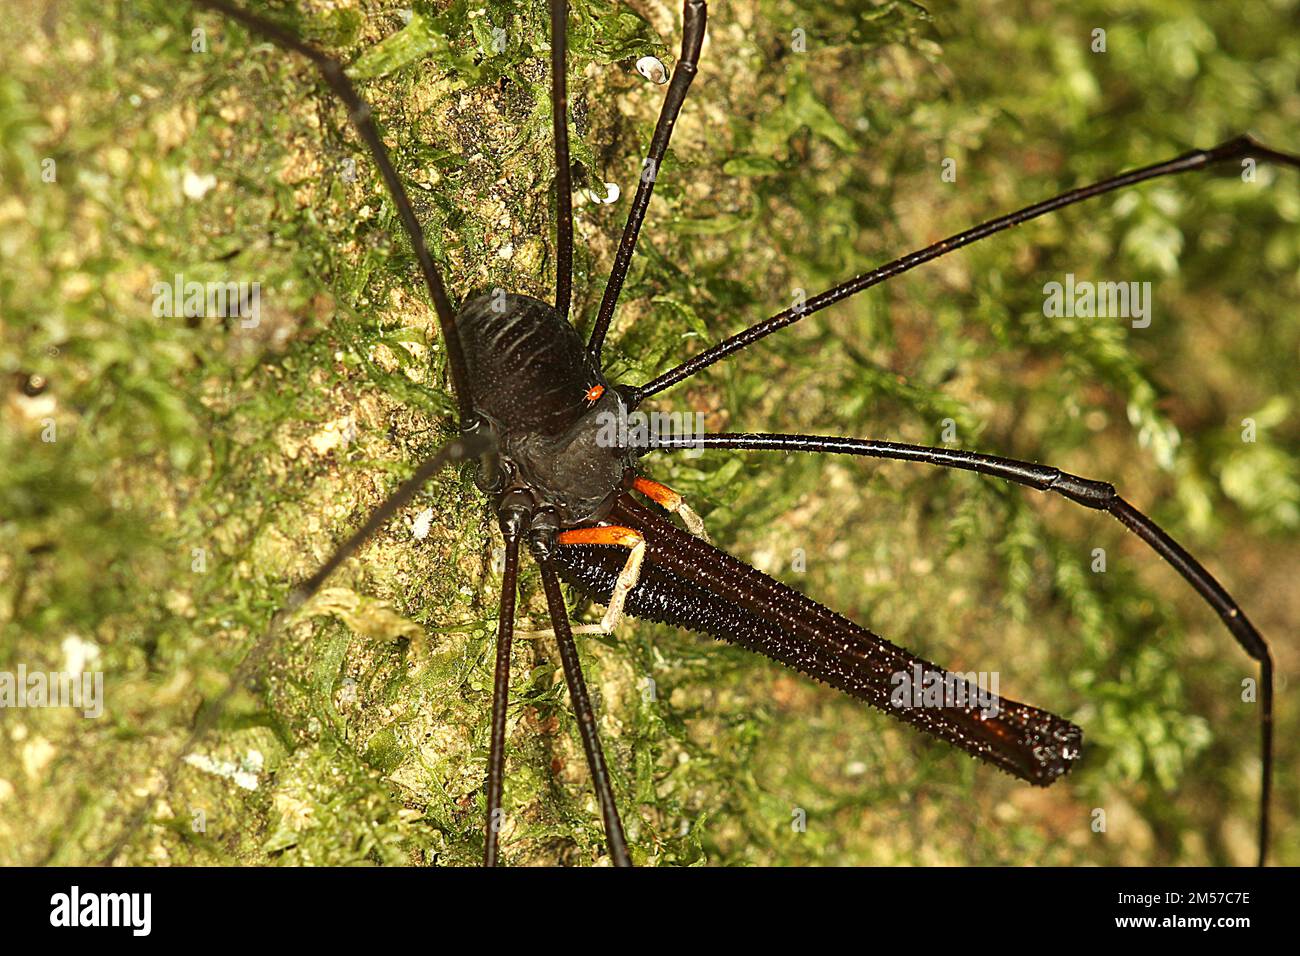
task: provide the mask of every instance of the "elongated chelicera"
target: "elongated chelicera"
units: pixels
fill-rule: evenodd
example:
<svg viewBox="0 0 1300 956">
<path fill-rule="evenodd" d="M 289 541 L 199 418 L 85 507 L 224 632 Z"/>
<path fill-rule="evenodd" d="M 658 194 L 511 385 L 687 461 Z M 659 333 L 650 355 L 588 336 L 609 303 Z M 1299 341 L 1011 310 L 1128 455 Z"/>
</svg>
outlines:
<svg viewBox="0 0 1300 956">
<path fill-rule="evenodd" d="M 454 307 L 403 187 L 365 105 L 340 63 L 272 21 L 226 0 L 195 0 L 315 64 L 365 142 L 398 210 L 439 320 L 459 414 L 460 435 L 425 462 L 313 576 L 295 588 L 232 679 L 230 689 L 207 706 L 154 796 L 170 785 L 182 758 L 211 727 L 230 693 L 261 663 L 289 614 L 319 589 L 335 569 L 445 465 L 473 461 L 506 543 L 486 790 L 485 864 L 496 864 L 503 787 L 507 696 L 521 547 L 537 561 L 568 688 L 605 827 L 611 860 L 619 866 L 632 863 L 560 586 L 562 580 L 610 607 L 601 626 L 610 629 L 622 613 L 671 624 L 733 642 L 856 697 L 1029 783 L 1045 787 L 1069 771 L 1082 755 L 1081 728 L 1045 710 L 1002 698 L 990 705 L 976 686 L 902 649 L 710 544 L 681 496 L 639 473 L 644 454 L 690 447 L 845 454 L 926 463 L 1010 480 L 1113 515 L 1180 573 L 1213 609 L 1260 670 L 1262 771 L 1258 823 L 1259 863 L 1266 862 L 1272 770 L 1273 667 L 1268 646 L 1241 608 L 1205 567 L 1109 484 L 1036 464 L 958 450 L 835 437 L 745 433 L 665 437 L 616 443 L 601 440 L 610 419 L 623 420 L 644 401 L 784 327 L 928 261 L 1054 210 L 1145 181 L 1250 159 L 1300 167 L 1300 158 L 1242 136 L 1076 189 L 999 217 L 863 273 L 708 348 L 654 379 L 638 385 L 610 382 L 603 372 L 602 350 L 673 129 L 696 71 L 707 28 L 704 0 L 684 2 L 682 44 L 621 240 L 590 338 L 584 343 L 570 321 L 573 241 L 566 82 L 567 2 L 551 0 L 553 129 L 557 176 L 556 291 L 554 304 L 500 289 L 481 290 Z M 894 695 L 899 674 L 933 674 L 957 698 L 931 706 Z M 115 859 L 153 803 L 143 802 L 109 856 Z M 683 530 L 663 513 L 678 513 L 690 531 Z"/>
</svg>

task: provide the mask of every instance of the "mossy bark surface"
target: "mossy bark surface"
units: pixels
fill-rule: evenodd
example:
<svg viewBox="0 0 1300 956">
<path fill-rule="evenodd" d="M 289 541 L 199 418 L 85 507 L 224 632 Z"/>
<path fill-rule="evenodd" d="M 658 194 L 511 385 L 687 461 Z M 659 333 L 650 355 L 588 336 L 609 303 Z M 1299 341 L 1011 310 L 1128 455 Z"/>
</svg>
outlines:
<svg viewBox="0 0 1300 956">
<path fill-rule="evenodd" d="M 93 720 L 65 707 L 0 712 L 0 862 L 72 864 L 99 860 L 284 598 L 455 425 L 436 322 L 391 203 L 343 112 L 309 66 L 182 2 L 8 2 L 13 39 L 0 50 L 0 671 L 102 671 L 105 714 Z M 634 855 L 643 864 L 1227 864 L 1253 860 L 1258 706 L 1242 696 L 1255 668 L 1179 579 L 1112 519 L 1002 483 L 910 465 L 720 452 L 646 458 L 647 473 L 687 494 L 719 544 L 896 642 L 963 672 L 998 672 L 1002 693 L 1063 713 L 1085 728 L 1084 765 L 1048 791 L 1031 789 L 778 665 L 696 636 L 639 623 L 580 645 Z M 806 320 L 657 399 L 659 410 L 705 414 L 709 430 L 797 431 L 943 443 L 1046 462 L 1118 485 L 1217 573 L 1274 643 L 1279 675 L 1275 862 L 1300 863 L 1296 819 L 1300 708 L 1294 706 L 1300 561 L 1300 321 L 1300 176 L 1263 167 L 1154 183 L 1024 226 Z M 612 378 L 636 383 L 794 300 L 999 212 L 1247 130 L 1280 148 L 1300 149 L 1294 2 L 1079 4 L 972 2 L 959 10 L 857 0 L 714 3 L 702 65 L 666 160 L 607 353 Z M 130 843 L 124 860 L 142 864 L 474 864 L 480 857 L 500 538 L 469 473 L 446 472 L 339 572 L 241 691 Z M 555 281 L 545 3 L 310 1 L 268 9 L 353 65 L 455 299 L 494 285 L 546 297 Z M 663 93 L 632 69 L 644 54 L 674 65 L 681 15 L 677 3 L 573 0 L 570 67 L 577 212 L 576 317 L 593 318 Z M 521 637 L 512 673 L 504 860 L 514 864 L 604 862 L 604 840 L 553 644 Z M 1044 316 L 1043 286 L 1065 277 L 1152 283 L 1153 322 Z M 158 314 L 159 285 L 183 281 L 258 283 L 258 320 Z M 538 578 L 523 577 L 522 626 L 546 627 Z"/>
</svg>

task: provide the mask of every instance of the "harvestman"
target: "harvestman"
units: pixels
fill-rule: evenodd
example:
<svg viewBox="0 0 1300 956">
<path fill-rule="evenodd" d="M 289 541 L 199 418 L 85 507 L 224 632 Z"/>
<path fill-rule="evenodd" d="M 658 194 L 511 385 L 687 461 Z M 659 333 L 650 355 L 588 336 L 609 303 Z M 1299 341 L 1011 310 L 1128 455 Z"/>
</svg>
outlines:
<svg viewBox="0 0 1300 956">
<path fill-rule="evenodd" d="M 892 676 L 920 666 L 926 673 L 953 680 L 947 672 L 888 642 L 709 544 L 697 519 L 674 491 L 636 473 L 637 460 L 648 451 L 703 447 L 833 453 L 928 463 L 1007 479 L 1112 514 L 1176 569 L 1219 616 L 1245 652 L 1259 664 L 1262 765 L 1258 828 L 1260 865 L 1266 861 L 1272 769 L 1273 663 L 1266 643 L 1231 596 L 1197 560 L 1108 484 L 1032 463 L 965 451 L 840 437 L 740 433 L 658 437 L 642 445 L 613 447 L 598 439 L 601 422 L 630 413 L 642 402 L 770 334 L 824 308 L 961 247 L 1060 208 L 1144 181 L 1253 157 L 1300 168 L 1300 157 L 1271 149 L 1245 136 L 1076 189 L 997 218 L 873 269 L 758 323 L 640 386 L 609 383 L 601 371 L 602 348 L 676 119 L 697 69 L 708 17 L 704 0 L 684 0 L 682 53 L 672 74 L 641 177 L 590 338 L 585 344 L 569 321 L 573 231 L 566 93 L 567 1 L 551 0 L 552 107 L 557 189 L 557 278 L 554 304 L 497 289 L 469 297 L 458 312 L 452 305 L 401 182 L 366 106 L 339 62 L 272 22 L 223 0 L 195 0 L 311 61 L 345 106 L 393 198 L 436 311 L 462 432 L 423 463 L 315 573 L 295 589 L 236 671 L 227 689 L 204 710 L 157 790 L 137 811 L 109 855 L 114 859 L 232 694 L 259 666 L 288 617 L 319 589 L 332 573 L 445 465 L 478 459 L 478 484 L 493 500 L 505 545 L 486 794 L 485 864 L 497 862 L 509 676 L 521 539 L 538 564 L 572 705 L 601 810 L 611 859 L 617 866 L 631 863 L 561 590 L 561 578 L 610 607 L 598 629 L 610 631 L 623 613 L 687 627 L 747 647 L 855 696 L 1035 785 L 1046 786 L 1064 774 L 1081 755 L 1082 730 L 1056 715 L 1003 698 L 995 716 L 982 713 L 972 686 L 963 706 L 898 706 L 889 701 Z M 631 496 L 633 490 L 684 518 L 690 534 Z"/>
</svg>

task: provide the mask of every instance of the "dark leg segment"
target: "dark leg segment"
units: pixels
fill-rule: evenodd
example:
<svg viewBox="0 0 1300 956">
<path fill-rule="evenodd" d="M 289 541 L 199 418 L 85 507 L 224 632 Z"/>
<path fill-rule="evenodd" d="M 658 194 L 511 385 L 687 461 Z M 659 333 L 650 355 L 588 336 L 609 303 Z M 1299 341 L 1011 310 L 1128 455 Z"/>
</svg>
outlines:
<svg viewBox="0 0 1300 956">
<path fill-rule="evenodd" d="M 567 320 L 570 311 L 572 282 L 573 228 L 571 174 L 568 137 L 567 68 L 567 0 L 550 0 L 553 136 L 556 167 L 557 252 L 556 309 Z"/>
<path fill-rule="evenodd" d="M 677 527 L 665 516 L 624 492 L 617 496 L 609 516 L 644 539 L 647 549 L 638 584 L 628 595 L 628 607 L 635 616 L 706 634 L 759 653 L 865 702 L 1031 784 L 1047 787 L 1068 771 L 1081 754 L 1082 734 L 1079 728 L 1054 714 L 999 696 L 993 709 L 979 703 L 977 685 L 913 654 Z M 599 600 L 610 599 L 622 571 L 622 556 L 606 548 L 577 544 L 555 549 L 556 567 L 580 589 Z M 918 669 L 953 690 L 937 707 L 898 698 L 899 678 Z"/>
<path fill-rule="evenodd" d="M 439 272 L 427 247 L 422 228 L 417 220 L 403 185 L 395 170 L 371 117 L 370 107 L 359 95 L 339 62 L 303 41 L 279 25 L 224 0 L 195 0 L 199 5 L 220 12 L 281 47 L 304 56 L 316 66 L 327 83 L 348 108 L 350 120 L 369 149 L 385 183 L 410 240 L 437 314 L 461 421 L 466 424 L 469 413 L 466 366 L 455 329 L 455 312 L 448 298 Z"/>
<path fill-rule="evenodd" d="M 602 815 L 611 859 L 615 866 L 632 866 L 614 797 L 608 771 L 599 739 L 596 719 L 585 684 L 559 581 L 553 565 L 548 561 L 541 564 L 541 573 L 548 606 L 574 711 Z"/>
<path fill-rule="evenodd" d="M 882 459 L 913 461 L 1003 478 L 1038 490 L 1054 492 L 1087 507 L 1108 512 L 1147 543 L 1161 558 L 1174 567 L 1216 612 L 1242 648 L 1260 665 L 1260 682 L 1262 770 L 1259 818 L 1259 866 L 1265 863 L 1269 836 L 1269 816 L 1273 755 L 1273 664 L 1269 646 L 1234 599 L 1206 568 L 1153 521 L 1122 498 L 1111 484 L 1074 475 L 1049 466 L 961 450 L 848 438 L 783 434 L 734 433 L 657 438 L 651 449 L 714 448 L 845 454 Z"/>
<path fill-rule="evenodd" d="M 685 0 L 683 14 L 683 36 L 681 57 L 674 69 L 633 201 L 588 346 L 599 364 L 603 343 L 628 271 L 641 226 L 644 220 L 662 160 L 670 141 L 675 123 L 697 69 L 707 21 L 707 4 L 702 0 Z"/>
<path fill-rule="evenodd" d="M 487 809 L 484 866 L 496 866 L 498 855 L 498 835 L 502 820 L 501 809 L 504 775 L 505 741 L 509 690 L 510 662 L 516 602 L 519 547 L 519 527 L 509 526 L 503 519 L 502 528 L 505 544 L 505 562 L 500 603 L 495 666 L 490 746 L 487 779 Z"/>
<path fill-rule="evenodd" d="M 846 298 L 962 247 L 1032 219 L 1084 200 L 1154 178 L 1197 170 L 1216 164 L 1253 157 L 1300 168 L 1300 156 L 1273 150 L 1245 135 L 1206 150 L 1194 150 L 1168 161 L 1141 168 L 1088 186 L 1082 187 L 991 220 L 888 263 L 808 299 L 803 305 L 786 310 L 726 339 L 637 389 L 634 404 L 691 376 L 731 354 L 774 332 Z"/>
</svg>

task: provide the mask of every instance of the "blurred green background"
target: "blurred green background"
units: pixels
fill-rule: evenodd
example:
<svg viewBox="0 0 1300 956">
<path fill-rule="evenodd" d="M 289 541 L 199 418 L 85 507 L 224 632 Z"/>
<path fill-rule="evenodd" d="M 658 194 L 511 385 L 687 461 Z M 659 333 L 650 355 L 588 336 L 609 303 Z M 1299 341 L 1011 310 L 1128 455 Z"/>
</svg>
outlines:
<svg viewBox="0 0 1300 956">
<path fill-rule="evenodd" d="M 342 112 L 307 65 L 184 3 L 4 0 L 10 39 L 0 49 L 0 669 L 63 670 L 79 655 L 105 674 L 106 715 L 94 721 L 60 708 L 0 714 L 0 862 L 73 864 L 99 860 L 284 597 L 453 426 L 435 323 L 390 203 Z M 644 864 L 1244 864 L 1254 861 L 1258 706 L 1240 699 L 1254 666 L 1183 582 L 1112 518 L 998 482 L 911 465 L 713 452 L 697 459 L 648 457 L 647 472 L 688 494 L 720 544 L 890 639 L 956 670 L 999 671 L 1002 693 L 1065 714 L 1085 728 L 1086 760 L 1050 791 L 1031 788 L 774 664 L 697 636 L 637 623 L 581 646 L 635 859 Z M 763 0 L 714 4 L 701 68 L 666 161 L 608 352 L 614 378 L 637 383 L 792 300 L 997 213 L 1248 130 L 1273 145 L 1300 151 L 1300 33 L 1295 0 L 916 4 Z M 1279 670 L 1274 862 L 1297 864 L 1297 649 L 1300 499 L 1296 297 L 1300 289 L 1300 174 L 1261 166 L 1251 184 L 1235 168 L 1152 183 L 1065 211 L 954 255 L 814 317 L 659 398 L 658 409 L 706 412 L 709 429 L 812 431 L 938 444 L 949 418 L 960 446 L 1041 461 L 1114 483 L 1207 563 L 1272 641 Z M 300 618 L 128 844 L 134 863 L 476 863 L 480 852 L 500 539 L 469 476 L 446 473 L 335 577 L 327 599 Z M 270 9 L 353 63 L 456 298 L 489 283 L 547 296 L 554 280 L 545 3 L 309 2 Z M 573 2 L 570 74 L 578 171 L 576 312 L 591 321 L 663 93 L 631 68 L 646 53 L 675 62 L 682 10 L 675 2 Z M 605 844 L 552 642 L 526 638 L 517 645 L 511 702 L 504 860 L 516 864 L 600 862 Z M 1068 274 L 1096 281 L 1151 281 L 1154 321 L 1043 318 L 1043 285 Z M 261 283 L 261 321 L 154 318 L 152 285 L 184 278 Z M 528 570 L 522 611 L 541 628 L 539 580 Z M 591 203 L 608 181 L 622 187 L 618 203 Z"/>
</svg>

